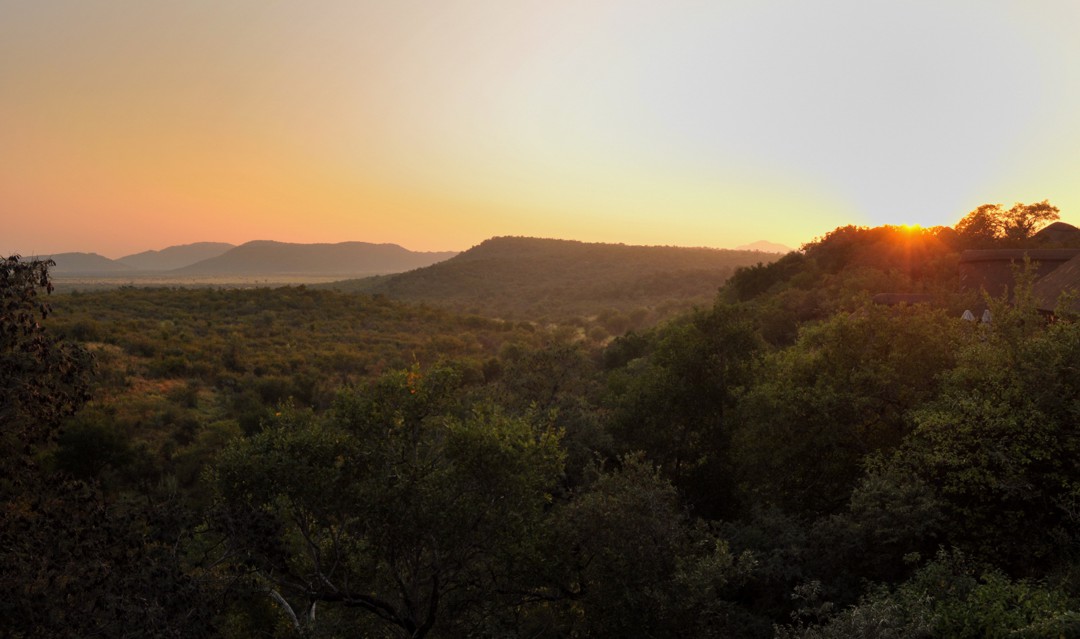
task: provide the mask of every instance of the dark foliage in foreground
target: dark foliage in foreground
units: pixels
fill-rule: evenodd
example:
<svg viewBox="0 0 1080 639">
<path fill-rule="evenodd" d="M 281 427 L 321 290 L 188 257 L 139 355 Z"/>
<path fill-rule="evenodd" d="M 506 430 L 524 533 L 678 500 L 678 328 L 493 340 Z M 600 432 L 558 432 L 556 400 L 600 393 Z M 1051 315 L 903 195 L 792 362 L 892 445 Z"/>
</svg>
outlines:
<svg viewBox="0 0 1080 639">
<path fill-rule="evenodd" d="M 958 319 L 965 298 L 954 296 L 956 252 L 977 235 L 964 231 L 848 227 L 772 264 L 740 270 L 713 304 L 651 328 L 609 339 L 589 338 L 580 328 L 462 316 L 375 298 L 299 288 L 247 291 L 120 290 L 62 297 L 46 322 L 37 295 L 48 290 L 47 264 L 7 260 L 3 292 L 3 492 L 0 503 L 0 617 L 9 636 L 268 637 L 1068 637 L 1080 635 L 1080 376 L 1080 324 L 1074 316 L 1047 318 L 1035 312 L 1022 277 L 1013 300 L 989 300 L 993 322 L 987 326 Z M 934 305 L 872 305 L 868 295 L 883 291 L 927 293 Z"/>
</svg>

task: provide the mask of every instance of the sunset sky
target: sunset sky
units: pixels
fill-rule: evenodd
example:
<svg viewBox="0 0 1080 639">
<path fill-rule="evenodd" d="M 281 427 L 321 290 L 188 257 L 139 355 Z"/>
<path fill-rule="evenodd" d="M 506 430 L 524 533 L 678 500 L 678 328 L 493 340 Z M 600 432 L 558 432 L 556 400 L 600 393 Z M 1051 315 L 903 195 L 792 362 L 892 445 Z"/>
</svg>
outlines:
<svg viewBox="0 0 1080 639">
<path fill-rule="evenodd" d="M 282 2 L 263 0 L 0 0 L 0 254 L 88 251 L 112 257 L 194 241 L 393 242 L 415 250 L 462 250 L 494 235 L 524 235 L 623 243 L 729 247 L 765 239 L 796 247 L 842 224 L 952 224 L 981 203 L 1051 200 L 1067 222 L 1080 222 L 1080 1 L 682 1 L 337 0 Z"/>
</svg>

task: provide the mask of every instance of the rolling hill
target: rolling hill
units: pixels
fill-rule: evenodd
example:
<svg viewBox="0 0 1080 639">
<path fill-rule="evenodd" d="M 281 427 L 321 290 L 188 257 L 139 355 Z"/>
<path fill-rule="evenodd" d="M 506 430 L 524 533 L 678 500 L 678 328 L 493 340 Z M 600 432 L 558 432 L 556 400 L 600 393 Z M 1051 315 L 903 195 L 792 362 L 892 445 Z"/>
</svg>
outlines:
<svg viewBox="0 0 1080 639">
<path fill-rule="evenodd" d="M 235 245 L 217 242 L 201 242 L 190 244 L 173 246 L 160 250 L 149 250 L 120 258 L 116 261 L 139 271 L 167 271 L 182 268 L 210 258 L 216 257 L 235 247 Z"/>
<path fill-rule="evenodd" d="M 506 318 L 553 319 L 649 309 L 655 314 L 665 315 L 693 304 L 710 304 L 718 289 L 737 267 L 769 262 L 779 256 L 759 252 L 660 246 L 634 246 L 520 237 L 494 237 L 444 262 L 396 275 L 341 282 L 330 285 L 338 289 L 384 295 L 394 299 L 428 303 L 463 311 Z"/>
<path fill-rule="evenodd" d="M 351 275 L 393 273 L 426 266 L 453 257 L 456 252 L 413 252 L 395 244 L 376 244 L 361 242 L 347 242 L 332 244 L 300 244 L 271 241 L 252 241 L 233 248 L 222 254 L 173 271 L 174 274 L 251 275 Z"/>
<path fill-rule="evenodd" d="M 51 259 L 57 264 L 51 269 L 54 274 L 63 275 L 77 273 L 81 274 L 108 275 L 129 273 L 133 270 L 130 266 L 94 253 L 76 252 L 68 252 L 55 254 L 50 256 L 37 256 L 41 259 Z"/>
</svg>

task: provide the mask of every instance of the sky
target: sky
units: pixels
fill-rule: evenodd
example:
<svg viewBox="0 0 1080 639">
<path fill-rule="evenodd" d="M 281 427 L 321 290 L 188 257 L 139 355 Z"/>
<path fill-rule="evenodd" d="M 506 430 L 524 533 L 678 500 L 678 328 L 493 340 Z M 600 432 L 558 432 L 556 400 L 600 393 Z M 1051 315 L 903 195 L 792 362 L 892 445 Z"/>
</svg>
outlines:
<svg viewBox="0 0 1080 639">
<path fill-rule="evenodd" d="M 732 247 L 762 239 L 797 247 L 841 225 L 951 225 L 980 204 L 1051 201 L 1067 222 L 1080 222 L 1080 1 L 725 0 L 701 1 L 310 0 L 0 0 L 0 254 L 36 255 L 80 250 L 114 257 L 196 241 L 393 242 L 414 250 L 463 250 L 493 236 L 520 235 L 634 244 Z"/>
</svg>

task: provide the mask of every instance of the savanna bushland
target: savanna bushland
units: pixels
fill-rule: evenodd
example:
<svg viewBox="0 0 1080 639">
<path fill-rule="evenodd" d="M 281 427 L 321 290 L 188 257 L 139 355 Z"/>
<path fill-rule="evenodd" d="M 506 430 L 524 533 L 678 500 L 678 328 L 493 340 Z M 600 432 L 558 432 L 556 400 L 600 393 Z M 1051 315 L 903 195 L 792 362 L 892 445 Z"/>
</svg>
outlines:
<svg viewBox="0 0 1080 639">
<path fill-rule="evenodd" d="M 592 331 L 595 318 L 561 322 L 487 316 L 356 293 L 293 287 L 247 290 L 130 288 L 49 296 L 48 263 L 9 258 L 0 265 L 0 487 L 0 616 L 6 637 L 1066 637 L 1080 636 L 1080 324 L 1074 315 L 1037 312 L 1023 266 L 1009 298 L 958 293 L 957 263 L 962 249 L 1036 246 L 1038 228 L 1057 217 L 1052 205 L 982 206 L 952 228 L 842 227 L 772 263 L 738 268 L 709 303 L 656 324 L 644 321 Z M 919 294 L 919 304 L 874 304 L 874 293 Z M 992 323 L 963 321 L 963 309 L 988 305 Z"/>
</svg>

